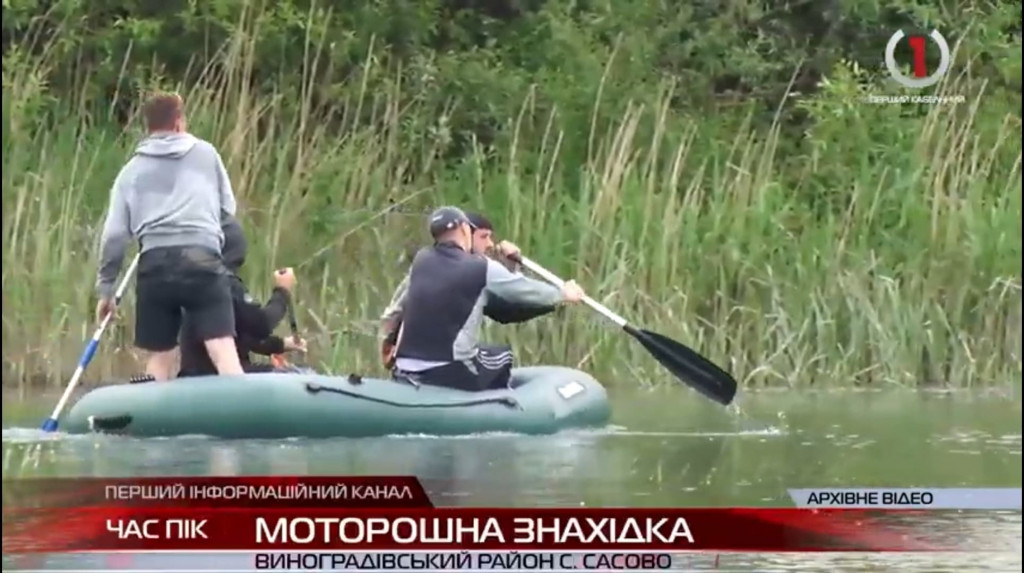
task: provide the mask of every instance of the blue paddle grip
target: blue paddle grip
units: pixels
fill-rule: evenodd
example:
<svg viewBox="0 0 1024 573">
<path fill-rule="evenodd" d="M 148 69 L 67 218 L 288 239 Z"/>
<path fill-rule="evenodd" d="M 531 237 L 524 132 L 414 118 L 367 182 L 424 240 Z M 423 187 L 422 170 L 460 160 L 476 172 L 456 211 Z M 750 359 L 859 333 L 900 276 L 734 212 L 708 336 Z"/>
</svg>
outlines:
<svg viewBox="0 0 1024 573">
<path fill-rule="evenodd" d="M 94 355 L 98 347 L 99 341 L 94 338 L 89 342 L 84 351 L 81 357 L 78 365 L 84 368 L 90 362 Z"/>
</svg>

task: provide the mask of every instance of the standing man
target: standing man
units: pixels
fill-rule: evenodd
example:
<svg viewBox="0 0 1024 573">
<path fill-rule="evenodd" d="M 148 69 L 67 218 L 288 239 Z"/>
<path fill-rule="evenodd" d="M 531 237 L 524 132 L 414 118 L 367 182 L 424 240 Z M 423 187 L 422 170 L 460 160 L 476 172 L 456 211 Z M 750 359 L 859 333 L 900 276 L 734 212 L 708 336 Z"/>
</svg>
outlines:
<svg viewBox="0 0 1024 573">
<path fill-rule="evenodd" d="M 401 298 L 402 324 L 397 338 L 395 367 L 397 375 L 425 384 L 445 386 L 468 391 L 477 391 L 507 387 L 513 361 L 512 351 L 509 347 L 481 346 L 478 339 L 486 304 L 493 297 L 515 306 L 547 307 L 580 301 L 585 294 L 574 281 L 568 281 L 560 288 L 513 273 L 496 261 L 472 252 L 473 225 L 462 211 L 453 207 L 441 207 L 430 216 L 429 230 L 436 243 L 420 250 L 414 259 L 409 275 L 408 287 Z"/>
<path fill-rule="evenodd" d="M 131 238 L 140 241 L 140 257 L 136 287 L 135 345 L 149 353 L 145 372 L 157 380 L 172 378 L 176 364 L 175 352 L 184 311 L 188 314 L 220 375 L 243 374 L 234 340 L 235 330 L 229 274 L 220 255 L 224 238 L 221 226 L 222 214 L 235 215 L 236 204 L 228 174 L 217 150 L 209 143 L 187 133 L 182 98 L 176 94 L 159 94 L 146 101 L 143 112 L 148 134 L 115 179 L 100 243 L 100 260 L 97 283 L 99 298 L 97 320 L 114 310 L 114 285 Z"/>
</svg>

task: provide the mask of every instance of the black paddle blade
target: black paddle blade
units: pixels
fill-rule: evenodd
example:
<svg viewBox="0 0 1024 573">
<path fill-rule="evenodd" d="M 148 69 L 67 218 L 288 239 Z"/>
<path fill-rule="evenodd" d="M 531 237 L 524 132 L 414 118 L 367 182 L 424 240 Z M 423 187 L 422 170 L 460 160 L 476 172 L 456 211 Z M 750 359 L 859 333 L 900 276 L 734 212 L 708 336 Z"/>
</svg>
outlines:
<svg viewBox="0 0 1024 573">
<path fill-rule="evenodd" d="M 678 342 L 657 333 L 638 329 L 625 325 L 624 330 L 639 341 L 650 354 L 678 378 L 709 398 L 723 405 L 730 405 L 737 391 L 737 383 L 732 376 L 693 350 Z"/>
</svg>

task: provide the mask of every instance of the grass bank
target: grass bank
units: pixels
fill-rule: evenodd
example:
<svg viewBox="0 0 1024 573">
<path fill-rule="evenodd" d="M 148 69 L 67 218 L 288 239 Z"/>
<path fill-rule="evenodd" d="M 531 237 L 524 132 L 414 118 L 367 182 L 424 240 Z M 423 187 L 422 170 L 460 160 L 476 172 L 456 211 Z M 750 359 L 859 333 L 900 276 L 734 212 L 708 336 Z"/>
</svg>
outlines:
<svg viewBox="0 0 1024 573">
<path fill-rule="evenodd" d="M 191 131 L 218 144 L 230 169 L 252 247 L 246 274 L 255 293 L 267 292 L 271 268 L 297 266 L 299 325 L 310 339 L 309 363 L 337 372 L 379 373 L 374 321 L 408 265 L 408 254 L 426 240 L 422 212 L 440 203 L 457 203 L 489 213 L 502 234 L 560 275 L 577 278 L 595 298 L 646 326 L 683 341 L 733 372 L 745 386 L 927 385 L 1002 385 L 1021 380 L 1021 152 L 1019 104 L 986 93 L 966 72 L 946 82 L 943 93 L 964 98 L 960 105 L 866 105 L 854 70 L 838 69 L 819 95 L 786 105 L 803 107 L 813 126 L 796 135 L 777 122 L 765 129 L 751 121 L 758 110 L 735 107 L 689 117 L 668 110 L 679 87 L 666 80 L 652 104 L 605 108 L 598 79 L 589 121 L 568 121 L 557 107 L 543 106 L 543 84 L 522 92 L 521 113 L 508 119 L 503 138 L 454 161 L 444 156 L 445 116 L 429 116 L 402 87 L 372 92 L 362 88 L 367 74 L 388 74 L 369 58 L 334 106 L 358 112 L 334 114 L 307 96 L 252 91 L 246 79 L 255 58 L 240 35 L 209 70 L 181 87 L 188 101 Z M 83 72 L 81 97 L 52 97 L 44 81 L 47 55 L 3 62 L 3 266 L 2 275 L 4 384 L 62 384 L 90 333 L 98 231 L 109 186 L 139 135 L 136 122 L 126 130 L 87 94 L 88 74 Z M 520 327 L 490 328 L 489 337 L 513 342 L 522 363 L 560 363 L 588 369 L 610 384 L 656 384 L 664 379 L 656 363 L 602 320 L 582 307 Z M 130 298 L 86 377 L 96 380 L 132 373 L 140 366 L 130 345 L 133 305 Z M 410 141 L 402 134 L 410 123 L 433 125 L 431 137 Z M 317 81 L 307 72 L 302 85 Z"/>
</svg>

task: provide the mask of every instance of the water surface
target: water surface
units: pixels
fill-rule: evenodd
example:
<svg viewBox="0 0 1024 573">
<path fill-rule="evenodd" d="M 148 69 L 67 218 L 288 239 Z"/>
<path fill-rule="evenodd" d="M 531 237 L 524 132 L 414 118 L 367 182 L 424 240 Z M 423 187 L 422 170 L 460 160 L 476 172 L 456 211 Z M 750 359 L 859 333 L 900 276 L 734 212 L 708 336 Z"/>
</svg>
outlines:
<svg viewBox="0 0 1024 573">
<path fill-rule="evenodd" d="M 567 432 L 552 436 L 483 435 L 462 437 L 396 436 L 368 439 L 228 441 L 200 437 L 143 439 L 103 436 L 43 436 L 35 428 L 55 401 L 50 397 L 29 402 L 3 401 L 3 470 L 5 480 L 38 476 L 131 476 L 301 474 L 414 474 L 422 480 L 436 506 L 790 506 L 786 487 L 1021 487 L 1021 402 L 1019 394 L 883 392 L 768 392 L 744 396 L 739 409 L 723 409 L 686 390 L 672 388 L 646 391 L 613 391 L 613 422 L 609 428 Z M 797 570 L 878 570 L 897 566 L 917 570 L 1021 571 L 1021 520 L 1019 512 L 963 514 L 948 522 L 951 535 L 980 535 L 1006 550 L 979 554 L 905 555 L 725 555 L 718 562 L 722 569 Z"/>
</svg>

